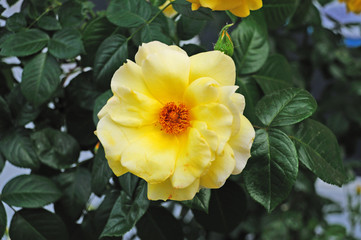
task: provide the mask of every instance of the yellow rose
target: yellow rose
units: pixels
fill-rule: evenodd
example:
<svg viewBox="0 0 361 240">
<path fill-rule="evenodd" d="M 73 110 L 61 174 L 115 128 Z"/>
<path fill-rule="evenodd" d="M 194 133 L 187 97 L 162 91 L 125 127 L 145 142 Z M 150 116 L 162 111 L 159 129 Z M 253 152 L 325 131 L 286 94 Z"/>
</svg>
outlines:
<svg viewBox="0 0 361 240">
<path fill-rule="evenodd" d="M 163 10 L 164 15 L 170 18 L 174 17 L 177 13 L 174 9 L 172 5 L 169 6 Z M 173 0 L 168 0 L 164 2 L 165 3 L 158 8 L 161 9 L 162 9 L 169 4 L 169 3 L 175 1 Z"/>
<path fill-rule="evenodd" d="M 238 174 L 243 170 L 250 155 L 250 150 L 255 134 L 253 127 L 247 119 L 242 115 L 245 104 L 244 97 L 236 92 L 235 79 L 235 66 L 233 60 L 228 56 L 219 51 L 214 51 L 202 53 L 190 57 L 180 48 L 176 46 L 171 46 L 155 41 L 141 45 L 135 57 L 135 62 L 129 60 L 115 72 L 111 82 L 112 96 L 98 114 L 99 120 L 96 133 L 104 147 L 109 166 L 117 176 L 130 172 L 142 178 L 148 182 L 148 198 L 152 200 L 162 199 L 185 200 L 192 199 L 200 188 L 220 188 L 231 174 Z"/>
<path fill-rule="evenodd" d="M 357 14 L 361 13 L 361 0 L 338 0 L 341 2 L 346 2 L 347 10 L 353 12 Z"/>
<path fill-rule="evenodd" d="M 262 0 L 187 0 L 187 1 L 192 3 L 192 10 L 197 10 L 200 6 L 209 8 L 213 10 L 228 10 L 235 15 L 239 17 L 246 17 L 250 14 L 250 10 L 256 10 L 261 8 L 262 6 Z"/>
</svg>

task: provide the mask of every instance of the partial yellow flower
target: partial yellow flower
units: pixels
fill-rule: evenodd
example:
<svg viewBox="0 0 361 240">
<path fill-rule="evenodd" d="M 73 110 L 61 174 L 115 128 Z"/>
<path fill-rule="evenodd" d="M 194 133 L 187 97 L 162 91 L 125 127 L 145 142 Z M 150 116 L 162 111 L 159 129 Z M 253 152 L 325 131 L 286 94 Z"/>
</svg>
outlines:
<svg viewBox="0 0 361 240">
<path fill-rule="evenodd" d="M 357 14 L 361 13 L 361 0 L 338 0 L 341 2 L 345 2 L 347 7 L 347 10 L 353 12 Z"/>
<path fill-rule="evenodd" d="M 174 17 L 177 13 L 177 10 L 176 12 L 171 4 L 170 6 L 169 6 L 163 10 L 163 14 L 168 17 L 170 18 Z M 168 0 L 164 2 L 165 3 L 158 8 L 161 9 L 162 9 L 169 4 L 169 3 L 175 1 L 173 0 Z"/>
<path fill-rule="evenodd" d="M 141 45 L 135 57 L 135 62 L 129 60 L 115 72 L 111 82 L 112 96 L 98 114 L 99 120 L 96 133 L 102 144 L 110 167 L 117 176 L 121 175 L 127 172 L 131 172 L 148 182 L 148 198 L 152 200 L 162 199 L 191 200 L 200 188 L 220 188 L 231 174 L 238 174 L 243 170 L 250 155 L 250 149 L 256 133 L 249 121 L 242 115 L 245 104 L 244 97 L 240 94 L 234 92 L 238 89 L 235 85 L 235 66 L 233 60 L 228 56 L 219 51 L 214 51 L 202 53 L 189 57 L 182 49 L 176 46 L 171 46 L 156 41 Z"/>
<path fill-rule="evenodd" d="M 187 1 L 192 3 L 192 10 L 197 10 L 200 6 L 204 7 L 209 8 L 213 10 L 222 10 L 220 11 L 228 10 L 235 15 L 239 17 L 246 17 L 250 14 L 250 10 L 256 10 L 261 8 L 263 4 L 261 0 L 187 0 Z"/>
</svg>

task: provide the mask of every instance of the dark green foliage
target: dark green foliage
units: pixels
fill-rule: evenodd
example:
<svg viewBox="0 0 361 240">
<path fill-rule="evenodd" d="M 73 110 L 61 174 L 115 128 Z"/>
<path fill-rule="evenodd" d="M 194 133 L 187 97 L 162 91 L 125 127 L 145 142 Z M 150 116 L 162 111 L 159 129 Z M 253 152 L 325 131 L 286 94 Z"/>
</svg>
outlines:
<svg viewBox="0 0 361 240">
<path fill-rule="evenodd" d="M 144 215 L 138 222 L 136 226 L 138 235 L 141 239 L 156 240 L 165 240 L 169 239 L 180 240 L 184 239 L 181 223 L 168 211 L 162 207 L 150 207 Z"/>
<path fill-rule="evenodd" d="M 48 45 L 49 51 L 52 55 L 58 58 L 72 58 L 77 56 L 81 53 L 84 52 L 83 44 L 81 40 L 81 35 L 77 30 L 70 28 L 65 28 L 61 30 L 57 32 L 56 32 L 50 40 Z"/>
<path fill-rule="evenodd" d="M 265 62 L 268 55 L 269 47 L 267 39 L 267 34 L 263 28 L 255 21 L 251 18 L 245 18 L 232 33 L 231 35 L 235 46 L 233 58 L 236 64 L 238 74 L 247 74 L 255 72 L 261 68 Z"/>
<path fill-rule="evenodd" d="M 1 201 L 0 204 L 0 238 L 2 237 L 5 232 L 6 227 L 7 223 L 7 216 L 3 205 Z"/>
<path fill-rule="evenodd" d="M 47 44 L 49 40 L 49 36 L 45 33 L 40 30 L 34 29 L 26 30 L 10 35 L 0 46 L 1 50 L 0 55 L 7 56 L 28 56 L 37 52 L 44 48 Z"/>
<path fill-rule="evenodd" d="M 110 236 L 108 237 L 114 237 L 121 236 L 130 230 L 144 214 L 146 212 L 149 205 L 149 201 L 146 196 L 146 182 L 141 182 L 136 189 L 132 197 L 128 195 L 122 191 L 120 195 L 116 201 L 113 207 L 104 229 L 100 237 Z"/>
<path fill-rule="evenodd" d="M 60 82 L 59 79 L 61 72 L 58 62 L 52 56 L 45 53 L 41 53 L 37 55 L 25 65 L 22 78 L 24 78 L 20 85 L 23 94 L 29 102 L 33 104 L 34 106 L 38 106 L 48 101 L 52 96 L 55 92 Z"/>
<path fill-rule="evenodd" d="M 50 212 L 43 209 L 23 209 L 22 211 L 16 212 L 12 219 L 10 227 L 10 235 L 11 239 L 18 240 L 28 239 L 31 240 L 68 240 L 69 238 L 68 232 L 65 225 L 61 219 L 56 215 Z"/>
<path fill-rule="evenodd" d="M 46 128 L 32 134 L 31 139 L 33 140 L 36 152 L 40 161 L 44 164 L 50 167 L 57 169 L 69 168 L 73 163 L 77 162 L 79 154 L 79 146 L 77 142 L 74 138 L 67 134 L 50 128 Z"/>
<path fill-rule="evenodd" d="M 202 211 L 195 209 L 193 210 L 195 217 L 196 221 L 202 225 L 206 229 L 210 231 L 214 231 L 222 233 L 230 233 L 243 219 L 245 215 L 247 207 L 247 203 L 246 196 L 243 190 L 240 186 L 235 183 L 231 181 L 227 181 L 225 185 L 221 189 L 217 190 L 212 190 L 210 201 L 209 203 L 208 214 Z"/>
<path fill-rule="evenodd" d="M 112 170 L 110 169 L 106 159 L 103 147 L 100 147 L 95 155 L 91 174 L 92 174 L 91 183 L 91 188 L 94 193 L 100 196 L 102 195 L 112 175 Z"/>
<path fill-rule="evenodd" d="M 78 219 L 81 215 L 84 208 L 88 200 L 91 193 L 91 175 L 88 169 L 81 167 L 75 168 L 77 169 L 67 171 L 61 174 L 56 177 L 56 181 L 60 187 L 63 193 L 62 198 L 55 204 L 55 208 L 56 212 L 63 216 L 65 220 L 74 221 Z"/>
<path fill-rule="evenodd" d="M 19 167 L 26 168 L 36 169 L 39 167 L 40 163 L 36 153 L 28 131 L 24 129 L 17 129 L 10 132 L 5 136 L 2 137 L 0 141 L 1 145 L 0 144 L 0 149 L 2 153 L 7 160 L 14 165 Z"/>
<path fill-rule="evenodd" d="M 57 200 L 61 197 L 62 193 L 60 190 L 51 179 L 42 176 L 36 175 L 21 175 L 10 180 L 4 187 L 1 194 L 1 200 L 5 202 L 10 205 L 27 208 L 35 208 L 42 207 Z"/>
<path fill-rule="evenodd" d="M 262 129 L 256 131 L 256 138 L 252 148 L 252 158 L 246 168 L 244 178 L 247 190 L 252 197 L 269 211 L 271 211 L 287 197 L 296 179 L 298 171 L 298 161 L 295 147 L 285 133 L 282 132 L 276 129 L 271 129 L 268 131 Z"/>
</svg>

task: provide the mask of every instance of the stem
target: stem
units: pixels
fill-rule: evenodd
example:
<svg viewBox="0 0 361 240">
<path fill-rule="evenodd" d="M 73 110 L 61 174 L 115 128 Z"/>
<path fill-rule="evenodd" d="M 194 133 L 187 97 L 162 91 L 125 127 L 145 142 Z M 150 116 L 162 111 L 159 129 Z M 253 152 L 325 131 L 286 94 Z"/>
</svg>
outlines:
<svg viewBox="0 0 361 240">
<path fill-rule="evenodd" d="M 60 2 L 57 2 L 58 5 L 54 6 L 50 6 L 41 14 L 26 28 L 29 29 L 37 22 L 45 15 L 49 12 L 53 10 L 54 10 L 62 5 Z"/>
<path fill-rule="evenodd" d="M 172 2 L 169 3 L 164 7 L 158 11 L 156 15 L 155 15 L 149 20 L 144 24 L 141 26 L 127 38 L 127 41 L 131 40 L 134 36 L 136 34 L 147 25 L 153 22 L 166 8 L 172 4 Z"/>
</svg>

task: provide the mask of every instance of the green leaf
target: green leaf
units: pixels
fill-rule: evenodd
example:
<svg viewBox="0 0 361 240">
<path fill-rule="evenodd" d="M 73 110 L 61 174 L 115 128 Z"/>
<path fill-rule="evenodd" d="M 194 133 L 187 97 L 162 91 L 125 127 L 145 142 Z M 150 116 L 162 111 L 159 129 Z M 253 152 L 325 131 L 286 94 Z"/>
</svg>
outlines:
<svg viewBox="0 0 361 240">
<path fill-rule="evenodd" d="M 99 237 L 105 226 L 110 215 L 112 209 L 114 205 L 120 194 L 119 191 L 115 191 L 114 190 L 107 192 L 104 199 L 95 212 L 94 220 L 96 224 L 95 226 L 97 235 L 97 239 L 99 239 Z"/>
<path fill-rule="evenodd" d="M 188 40 L 199 34 L 206 24 L 206 21 L 204 20 L 198 20 L 190 18 L 186 16 L 181 16 L 177 23 L 177 31 L 179 39 L 184 40 Z"/>
<path fill-rule="evenodd" d="M 14 119 L 15 125 L 19 126 L 23 126 L 30 122 L 35 120 L 38 116 L 40 113 L 41 109 L 33 106 L 27 101 L 21 91 L 20 86 L 21 85 L 17 85 L 17 86 L 13 88 L 9 94 L 7 95 L 7 99 L 12 115 Z"/>
<path fill-rule="evenodd" d="M 93 76 L 92 72 L 84 72 L 82 73 L 75 77 L 77 78 L 72 79 L 70 83 L 66 88 L 66 94 L 67 98 L 71 104 L 74 104 L 81 107 L 82 108 L 92 111 L 94 107 L 95 101 L 100 94 L 101 96 L 101 93 L 98 88 L 95 84 L 93 80 Z"/>
<path fill-rule="evenodd" d="M 35 29 L 30 29 L 10 35 L 0 46 L 1 50 L 0 55 L 7 56 L 18 56 L 18 57 L 31 55 L 41 50 L 47 45 L 49 38 L 47 34 L 39 30 Z"/>
<path fill-rule="evenodd" d="M 82 36 L 83 41 L 86 54 L 84 55 L 86 56 L 81 59 L 85 58 L 86 64 L 88 65 L 92 65 L 95 57 L 96 51 L 104 39 L 111 35 L 115 30 L 116 26 L 109 22 L 107 18 L 104 16 L 100 16 L 90 21 L 85 27 L 83 31 Z"/>
<path fill-rule="evenodd" d="M 66 113 L 66 122 L 67 132 L 75 138 L 78 142 L 82 149 L 87 148 L 85 149 L 93 148 L 98 141 L 98 140 L 94 132 L 96 130 L 93 121 L 93 112 L 88 110 L 83 109 L 76 105 L 68 105 Z"/>
<path fill-rule="evenodd" d="M 245 18 L 231 34 L 234 45 L 235 46 L 233 58 L 236 64 L 238 74 L 247 74 L 252 73 L 258 71 L 262 67 L 266 60 L 268 55 L 269 49 L 267 38 L 267 32 L 253 19 L 249 18 Z"/>
<path fill-rule="evenodd" d="M 63 173 L 56 177 L 56 180 L 62 190 L 63 194 L 62 198 L 55 204 L 55 211 L 60 215 L 64 215 L 64 218 L 70 221 L 74 221 L 78 219 L 82 213 L 85 207 L 91 193 L 91 176 L 90 172 L 86 169 L 82 167 L 78 167 L 74 170 L 71 170 Z"/>
<path fill-rule="evenodd" d="M 299 160 L 309 169 L 325 182 L 339 186 L 340 186 L 347 181 L 347 177 L 343 165 L 341 157 L 340 150 L 337 140 L 333 133 L 324 125 L 314 120 L 309 119 L 297 125 L 294 133 L 289 133 L 289 136 L 295 144 L 297 149 Z"/>
<path fill-rule="evenodd" d="M 12 124 L 11 113 L 8 105 L 6 101 L 0 96 L 0 117 L 1 115 L 0 122 L 0 136 L 1 136 L 11 128 Z"/>
<path fill-rule="evenodd" d="M 182 201 L 183 204 L 188 207 L 192 209 L 196 209 L 202 211 L 203 211 L 206 213 L 208 213 L 209 203 L 211 196 L 211 190 L 209 189 L 205 189 L 203 188 L 198 192 L 192 200 Z"/>
<path fill-rule="evenodd" d="M 15 13 L 7 19 L 6 23 L 6 27 L 9 31 L 16 32 L 17 32 L 25 28 L 27 24 L 25 17 L 22 13 Z"/>
<path fill-rule="evenodd" d="M 223 233 L 229 233 L 241 222 L 245 215 L 247 208 L 247 203 L 246 196 L 242 188 L 237 184 L 229 180 L 228 180 L 222 188 L 216 190 L 212 190 L 211 197 L 209 205 L 209 212 L 207 215 L 204 211 L 193 210 L 194 216 L 197 221 L 207 230 L 212 231 Z"/>
<path fill-rule="evenodd" d="M 114 73 L 126 60 L 128 56 L 128 51 L 127 40 L 124 36 L 117 34 L 111 36 L 104 40 L 97 51 L 94 63 L 94 70 L 95 82 L 101 87 L 108 90 L 110 83 L 111 79 Z"/>
<path fill-rule="evenodd" d="M 264 0 L 263 2 L 263 6 L 262 8 L 269 28 L 274 29 L 285 24 L 289 22 L 290 19 L 293 15 L 297 7 L 298 0 Z"/>
<path fill-rule="evenodd" d="M 70 28 L 66 28 L 56 32 L 51 39 L 48 44 L 49 52 L 54 56 L 61 59 L 72 58 L 76 57 L 78 55 L 83 52 L 84 52 L 84 49 L 83 44 L 81 38 L 81 34 L 75 29 Z"/>
<path fill-rule="evenodd" d="M 21 90 L 26 99 L 35 106 L 38 106 L 48 101 L 56 90 L 60 82 L 59 77 L 61 73 L 61 70 L 57 61 L 51 56 L 44 53 L 40 53 L 27 63 L 24 68 L 22 75 L 22 80 L 20 84 Z"/>
<path fill-rule="evenodd" d="M 56 215 L 46 210 L 42 209 L 24 209 L 16 212 L 11 221 L 9 233 L 12 240 L 25 240 L 23 239 L 32 240 L 65 240 L 69 239 L 69 235 L 66 227 L 63 221 Z"/>
<path fill-rule="evenodd" d="M 30 208 L 35 208 L 42 207 L 48 204 L 57 201 L 61 197 L 62 193 L 53 181 L 46 177 L 32 174 L 33 175 L 21 175 L 14 178 L 9 181 L 4 187 L 2 191 L 1 200 L 5 202 L 10 205 L 19 207 Z"/>
<path fill-rule="evenodd" d="M 252 147 L 252 157 L 248 162 L 245 170 L 244 171 L 244 177 L 246 188 L 251 197 L 261 204 L 270 212 L 287 197 L 292 188 L 293 184 L 295 183 L 298 171 L 298 164 L 297 153 L 294 145 L 286 134 L 277 129 L 268 129 L 268 131 L 261 129 L 256 131 L 256 137 Z"/>
<path fill-rule="evenodd" d="M 30 136 L 34 143 L 35 150 L 40 161 L 44 164 L 48 166 L 56 169 L 60 169 L 69 168 L 73 163 L 77 162 L 80 152 L 80 148 L 76 140 L 71 136 L 66 133 L 53 129 L 49 128 L 45 128 L 41 130 L 35 132 Z"/>
<path fill-rule="evenodd" d="M 7 217 L 5 209 L 2 202 L 0 200 L 0 239 L 1 239 L 5 232 L 7 224 Z"/>
<path fill-rule="evenodd" d="M 138 236 L 142 239 L 153 240 L 170 240 L 168 239 L 176 240 L 180 240 L 184 239 L 183 231 L 182 230 L 182 226 L 180 223 L 169 211 L 162 207 L 151 206 L 148 210 L 138 222 L 136 226 L 137 226 L 137 232 Z"/>
<path fill-rule="evenodd" d="M 106 15 L 110 22 L 118 26 L 127 28 L 138 27 L 143 24 L 145 24 L 151 15 L 151 8 L 149 4 L 145 1 L 123 0 L 114 0 L 110 2 L 106 12 Z"/>
<path fill-rule="evenodd" d="M 236 82 L 236 83 L 239 87 L 237 90 L 237 92 L 242 94 L 245 98 L 246 108 L 245 106 L 244 114 L 252 123 L 257 125 L 259 121 L 255 114 L 255 110 L 256 104 L 259 100 L 261 97 L 261 92 L 254 80 L 246 76 L 245 78 L 237 77 Z"/>
<path fill-rule="evenodd" d="M 79 26 L 82 22 L 83 18 L 82 11 L 82 4 L 76 1 L 68 1 L 61 5 L 61 6 L 58 13 L 59 20 L 61 24 L 62 27 L 75 27 Z"/>
<path fill-rule="evenodd" d="M 192 11 L 191 7 L 191 3 L 185 0 L 175 0 L 172 4 L 173 7 L 176 11 L 184 16 L 186 16 L 194 19 L 203 20 L 209 20 L 213 18 L 211 9 L 207 8 L 200 8 L 196 11 Z"/>
<path fill-rule="evenodd" d="M 133 197 L 135 191 L 137 186 L 138 186 L 139 178 L 131 173 L 128 172 L 119 177 L 118 176 L 119 182 L 119 183 L 122 188 L 129 197 Z"/>
<path fill-rule="evenodd" d="M 98 195 L 101 196 L 105 189 L 112 175 L 112 171 L 109 166 L 107 160 L 105 157 L 104 147 L 100 146 L 94 158 L 93 163 L 92 170 L 91 187 L 93 192 Z"/>
<path fill-rule="evenodd" d="M 110 98 L 114 95 L 113 94 L 110 89 L 102 94 L 97 98 L 96 98 L 94 106 L 93 115 L 93 120 L 95 125 L 97 125 L 99 120 L 97 116 L 98 113 L 103 107 L 107 102 L 109 98 Z"/>
<path fill-rule="evenodd" d="M 11 6 L 12 6 L 18 2 L 20 0 L 6 0 L 6 1 L 10 7 Z"/>
<path fill-rule="evenodd" d="M 171 44 L 172 42 L 172 40 L 164 33 L 160 24 L 152 22 L 154 23 L 150 24 L 148 24 L 143 27 L 140 33 L 140 37 L 141 43 L 146 43 L 152 41 L 159 41 L 167 44 Z"/>
<path fill-rule="evenodd" d="M 113 207 L 105 228 L 101 234 L 100 238 L 108 236 L 111 237 L 118 237 L 123 235 L 127 232 L 134 227 L 137 222 L 144 214 L 147 210 L 149 205 L 149 201 L 147 198 L 147 188 L 145 182 L 141 182 L 137 188 L 134 198 L 129 197 L 126 193 L 122 191 L 119 197 L 115 203 Z"/>
<path fill-rule="evenodd" d="M 150 1 L 153 6 L 157 6 L 158 7 L 164 4 L 166 0 L 150 0 Z"/>
<path fill-rule="evenodd" d="M 284 89 L 265 96 L 258 102 L 255 110 L 257 116 L 260 120 L 265 126 L 285 126 L 297 123 L 311 116 L 315 111 L 317 107 L 317 103 L 311 94 L 305 90 L 301 89 L 291 88 L 287 88 L 289 89 Z"/>
<path fill-rule="evenodd" d="M 3 170 L 5 165 L 5 160 L 2 154 L 1 153 L 0 151 L 0 175 Z"/>
<path fill-rule="evenodd" d="M 31 140 L 29 134 L 29 132 L 23 129 L 18 129 L 11 132 L 5 136 L 0 140 L 0 149 L 2 153 L 8 161 L 14 165 L 19 167 L 26 168 L 37 169 L 40 165 L 39 159 L 38 159 Z"/>
<path fill-rule="evenodd" d="M 189 56 L 190 56 L 203 52 L 207 51 L 202 47 L 198 45 L 194 44 L 186 44 L 182 46 L 182 49 L 186 51 L 188 55 Z"/>
<path fill-rule="evenodd" d="M 281 89 L 292 87 L 293 83 L 292 82 L 293 75 L 289 64 L 287 60 L 284 56 L 277 54 L 269 56 L 267 60 L 261 69 L 255 74 L 253 76 L 265 94 L 268 94 Z"/>
<path fill-rule="evenodd" d="M 60 30 L 61 28 L 61 26 L 59 22 L 56 18 L 55 16 L 42 16 L 37 23 L 38 27 L 43 29 L 46 30 L 51 31 Z"/>
</svg>

